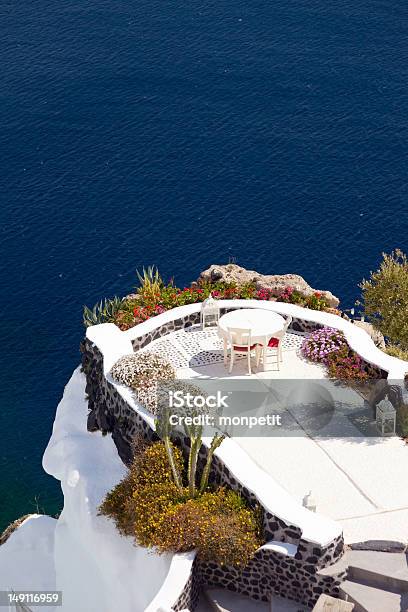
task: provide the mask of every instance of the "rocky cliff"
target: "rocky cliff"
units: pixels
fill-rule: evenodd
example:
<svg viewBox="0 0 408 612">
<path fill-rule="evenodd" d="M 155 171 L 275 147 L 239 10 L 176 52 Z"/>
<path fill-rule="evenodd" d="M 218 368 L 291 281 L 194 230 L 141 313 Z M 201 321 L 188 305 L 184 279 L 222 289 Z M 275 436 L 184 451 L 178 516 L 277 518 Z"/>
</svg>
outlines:
<svg viewBox="0 0 408 612">
<path fill-rule="evenodd" d="M 235 264 L 218 265 L 214 264 L 200 274 L 198 282 L 214 282 L 218 281 L 227 282 L 233 282 L 239 285 L 250 282 L 254 283 L 257 289 L 268 289 L 280 294 L 287 288 L 291 287 L 306 295 L 309 295 L 318 292 L 326 299 L 330 307 L 337 308 L 339 304 L 340 300 L 329 291 L 313 289 L 301 276 L 295 274 L 273 275 L 264 275 L 252 270 L 248 270 Z"/>
</svg>

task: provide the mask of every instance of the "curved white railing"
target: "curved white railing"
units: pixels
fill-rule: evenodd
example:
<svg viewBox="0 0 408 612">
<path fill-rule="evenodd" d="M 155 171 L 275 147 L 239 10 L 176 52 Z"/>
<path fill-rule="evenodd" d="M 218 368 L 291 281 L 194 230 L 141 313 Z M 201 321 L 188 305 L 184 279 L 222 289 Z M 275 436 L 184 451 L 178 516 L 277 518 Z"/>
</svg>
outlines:
<svg viewBox="0 0 408 612">
<path fill-rule="evenodd" d="M 259 308 L 294 317 L 305 321 L 335 328 L 343 332 L 352 349 L 368 362 L 388 372 L 388 378 L 394 380 L 403 379 L 408 370 L 408 362 L 391 356 L 378 349 L 366 331 L 347 320 L 337 315 L 325 312 L 308 309 L 292 304 L 281 302 L 272 302 L 260 300 L 247 300 L 237 299 L 235 300 L 219 300 L 220 308 Z M 164 324 L 199 312 L 201 308 L 201 302 L 189 305 L 177 307 L 154 317 L 124 332 L 126 338 L 133 340 L 153 331 Z"/>
</svg>

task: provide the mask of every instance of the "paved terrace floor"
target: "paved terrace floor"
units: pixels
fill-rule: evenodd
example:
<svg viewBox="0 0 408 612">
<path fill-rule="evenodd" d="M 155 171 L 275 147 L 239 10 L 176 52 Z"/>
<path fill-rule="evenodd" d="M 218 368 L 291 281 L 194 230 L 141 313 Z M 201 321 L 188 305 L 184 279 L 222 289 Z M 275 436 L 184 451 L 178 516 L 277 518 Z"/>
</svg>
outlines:
<svg viewBox="0 0 408 612">
<path fill-rule="evenodd" d="M 283 437 L 235 437 L 236 442 L 266 471 L 299 501 L 311 489 L 319 512 L 339 521 L 342 525 L 347 543 L 376 539 L 408 541 L 408 488 L 406 484 L 408 469 L 408 445 L 396 437 L 383 438 L 372 435 L 374 426 L 369 413 L 363 409 L 363 400 L 353 391 L 346 391 L 346 403 L 342 391 L 343 410 L 332 418 L 318 438 L 310 432 L 308 411 L 284 409 L 293 426 L 292 435 Z M 299 353 L 303 337 L 295 334 L 286 334 L 283 346 L 283 362 L 280 368 L 265 372 L 255 368 L 250 378 L 246 369 L 246 358 L 241 358 L 235 365 L 231 376 L 223 362 L 222 344 L 215 329 L 202 330 L 198 326 L 172 333 L 155 341 L 142 350 L 160 353 L 168 358 L 177 370 L 178 378 L 201 380 L 211 378 L 258 381 L 261 388 L 267 390 L 279 379 L 312 380 L 325 379 L 324 367 L 305 361 Z"/>
</svg>

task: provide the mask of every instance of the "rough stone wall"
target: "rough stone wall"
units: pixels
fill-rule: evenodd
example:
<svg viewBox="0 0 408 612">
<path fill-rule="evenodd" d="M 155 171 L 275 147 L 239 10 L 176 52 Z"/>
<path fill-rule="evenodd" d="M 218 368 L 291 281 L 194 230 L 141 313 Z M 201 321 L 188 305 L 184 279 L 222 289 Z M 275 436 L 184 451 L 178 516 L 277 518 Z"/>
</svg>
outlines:
<svg viewBox="0 0 408 612">
<path fill-rule="evenodd" d="M 290 327 L 289 325 L 289 330 L 299 333 L 310 333 L 314 331 L 323 327 L 324 326 L 318 323 L 297 318 L 293 318 Z"/>
<path fill-rule="evenodd" d="M 197 312 L 190 315 L 176 319 L 162 325 L 151 332 L 150 332 L 132 340 L 132 345 L 135 352 L 141 349 L 154 340 L 170 333 L 200 323 L 200 313 Z"/>
<path fill-rule="evenodd" d="M 133 458 L 133 444 L 136 436 L 140 434 L 148 440 L 158 440 L 157 436 L 146 421 L 131 407 L 127 403 L 114 387 L 105 377 L 103 371 L 103 357 L 98 348 L 87 339 L 81 343 L 82 365 L 87 380 L 86 389 L 89 411 L 87 423 L 88 432 L 101 430 L 103 434 L 111 433 L 119 455 L 125 465 L 129 466 Z"/>
<path fill-rule="evenodd" d="M 209 586 L 225 588 L 249 597 L 266 602 L 270 601 L 272 593 L 290 599 L 300 602 L 304 605 L 313 607 L 322 592 L 336 597 L 339 593 L 339 586 L 345 576 L 346 571 L 332 576 L 323 576 L 319 574 L 315 565 L 311 564 L 306 564 L 298 560 L 267 549 L 259 549 L 245 568 L 227 567 L 221 567 L 213 563 L 200 563 L 200 576 L 202 584 Z"/>
<path fill-rule="evenodd" d="M 260 550 L 248 566 L 242 570 L 234 568 L 222 568 L 213 564 L 198 564 L 180 597 L 173 607 L 176 611 L 185 608 L 195 609 L 199 583 L 220 586 L 259 599 L 270 598 L 274 592 L 307 605 L 313 605 L 321 592 L 336 595 L 340 580 L 335 577 L 323 577 L 318 575 L 318 570 L 332 564 L 342 556 L 344 545 L 342 536 L 323 548 L 302 539 L 302 531 L 296 526 L 289 524 L 265 510 L 264 521 L 266 540 L 275 540 L 297 545 L 297 553 L 293 559 L 272 551 Z M 136 435 L 141 435 L 150 440 L 158 439 L 156 434 L 142 416 L 129 406 L 116 389 L 105 377 L 103 371 L 103 357 L 98 348 L 87 339 L 81 343 L 83 369 L 87 379 L 86 391 L 89 403 L 88 431 L 100 430 L 104 433 L 111 433 L 122 461 L 128 466 L 133 457 L 133 442 Z M 210 476 L 210 483 L 225 484 L 241 494 L 252 508 L 260 503 L 256 496 L 238 481 L 224 463 L 215 455 Z M 166 333 L 197 321 L 192 316 L 174 323 L 181 326 L 169 329 L 167 325 L 159 331 Z M 203 446 L 199 455 L 198 472 L 202 470 L 208 450 Z M 189 438 L 180 437 L 179 441 L 184 453 L 188 452 Z"/>
</svg>

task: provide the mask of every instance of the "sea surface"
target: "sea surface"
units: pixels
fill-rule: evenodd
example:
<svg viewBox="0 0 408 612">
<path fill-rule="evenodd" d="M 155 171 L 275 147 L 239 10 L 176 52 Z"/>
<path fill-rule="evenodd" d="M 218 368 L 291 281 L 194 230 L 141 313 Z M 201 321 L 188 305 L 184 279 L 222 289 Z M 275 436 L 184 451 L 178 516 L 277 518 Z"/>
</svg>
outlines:
<svg viewBox="0 0 408 612">
<path fill-rule="evenodd" d="M 231 261 L 265 273 L 301 273 L 315 288 L 330 289 L 350 308 L 359 294 L 358 282 L 380 263 L 381 253 L 399 246 L 407 251 L 408 19 L 406 0 L 206 0 L 173 1 L 141 0 L 3 0 L 0 5 L 0 288 L 0 471 L 0 529 L 21 514 L 38 510 L 54 514 L 62 508 L 59 484 L 42 471 L 41 458 L 51 432 L 55 408 L 71 373 L 80 360 L 82 304 L 93 305 L 101 296 L 124 295 L 136 285 L 136 268 L 156 263 L 164 277 L 185 285 L 211 264 Z"/>
</svg>

